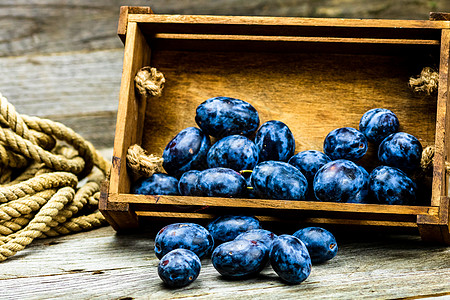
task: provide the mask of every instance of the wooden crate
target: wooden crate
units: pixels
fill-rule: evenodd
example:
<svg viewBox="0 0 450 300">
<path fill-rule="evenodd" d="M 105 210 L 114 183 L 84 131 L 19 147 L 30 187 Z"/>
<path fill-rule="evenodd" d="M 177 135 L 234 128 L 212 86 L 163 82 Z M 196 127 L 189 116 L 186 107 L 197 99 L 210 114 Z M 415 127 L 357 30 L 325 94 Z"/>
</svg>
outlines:
<svg viewBox="0 0 450 300">
<path fill-rule="evenodd" d="M 265 221 L 290 222 L 325 225 L 348 225 L 361 228 L 411 229 L 419 232 L 423 239 L 450 244 L 448 181 L 445 164 L 449 154 L 449 117 L 447 113 L 450 103 L 448 71 L 450 51 L 450 23 L 446 14 L 432 14 L 430 20 L 382 20 L 212 16 L 168 15 L 153 14 L 150 8 L 138 7 L 121 7 L 118 33 L 125 45 L 123 70 L 111 175 L 109 185 L 102 194 L 100 208 L 107 219 L 116 230 L 136 228 L 142 220 L 191 219 L 208 219 L 223 213 L 255 214 Z M 257 199 L 238 199 L 176 196 L 147 196 L 130 194 L 130 177 L 126 165 L 126 152 L 130 145 L 139 144 L 150 153 L 161 155 L 164 147 L 177 132 L 189 126 L 196 126 L 194 119 L 196 107 L 205 100 L 217 96 L 230 96 L 248 101 L 259 111 L 261 123 L 272 119 L 281 120 L 289 126 L 296 139 L 296 152 L 310 149 L 321 150 L 325 135 L 334 128 L 348 126 L 358 128 L 359 119 L 366 110 L 376 107 L 392 109 L 400 119 L 401 130 L 416 135 L 424 147 L 435 144 L 432 181 L 429 194 L 422 195 L 423 206 L 335 203 Z M 162 97 L 143 101 L 134 90 L 134 77 L 140 67 L 152 65 L 165 74 L 166 84 Z M 407 85 L 410 76 L 418 74 L 425 65 L 440 69 L 439 91 L 437 97 L 414 94 Z M 376 164 L 376 150 L 369 146 L 369 151 L 360 163 L 370 171 Z"/>
</svg>

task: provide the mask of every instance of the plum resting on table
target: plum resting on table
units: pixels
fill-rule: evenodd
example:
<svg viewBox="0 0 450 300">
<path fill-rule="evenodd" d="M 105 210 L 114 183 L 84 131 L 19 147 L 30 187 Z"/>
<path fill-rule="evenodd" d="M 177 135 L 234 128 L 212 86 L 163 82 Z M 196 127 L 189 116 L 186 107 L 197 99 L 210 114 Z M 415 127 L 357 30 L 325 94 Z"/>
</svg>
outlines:
<svg viewBox="0 0 450 300">
<path fill-rule="evenodd" d="M 217 218 L 208 224 L 207 229 L 211 234 L 213 238 L 216 246 L 222 243 L 227 242 L 233 240 L 240 234 L 249 230 L 256 229 L 260 229 L 261 227 L 258 219 L 254 217 L 250 216 L 235 215 L 225 215 Z"/>
<path fill-rule="evenodd" d="M 197 278 L 200 272 L 201 268 L 201 262 L 197 255 L 193 252 L 189 250 L 185 249 L 174 249 L 162 257 L 158 265 L 158 274 L 161 279 L 164 283 L 170 287 L 177 288 L 189 285 Z"/>
<path fill-rule="evenodd" d="M 217 138 L 222 138 L 231 135 L 249 135 L 255 132 L 259 125 L 259 115 L 255 108 L 250 104 L 242 100 L 228 97 L 217 97 L 206 100 L 197 107 L 196 112 L 195 120 L 199 127 L 207 134 Z"/>
<path fill-rule="evenodd" d="M 259 242 L 263 245 L 267 247 L 267 251 L 269 251 L 271 247 L 273 242 L 277 237 L 274 233 L 268 230 L 262 229 L 252 229 L 242 233 L 235 238 L 235 240 L 243 239 L 248 240 L 254 240 Z"/>
<path fill-rule="evenodd" d="M 255 137 L 255 143 L 259 153 L 259 160 L 260 162 L 272 160 L 277 161 L 287 161 L 294 154 L 295 148 L 295 140 L 293 134 L 286 124 L 281 121 L 266 121 L 258 130 Z"/>
<path fill-rule="evenodd" d="M 173 249 L 181 248 L 191 250 L 200 258 L 210 253 L 214 246 L 214 240 L 210 233 L 203 226 L 193 223 L 175 223 L 163 227 L 158 233 L 155 238 L 155 254 L 159 259 Z"/>
<path fill-rule="evenodd" d="M 301 240 L 294 236 L 288 235 L 280 235 L 273 243 L 269 255 L 270 259 L 270 263 L 275 272 L 286 282 L 292 284 L 298 284 L 305 280 L 311 274 L 311 261 L 309 253 L 305 245 Z"/>
<path fill-rule="evenodd" d="M 338 249 L 337 243 L 335 237 L 328 230 L 318 227 L 308 227 L 299 230 L 292 235 L 301 240 L 305 245 L 310 255 L 312 263 L 321 263 L 331 259 L 335 257 L 337 253 Z"/>
<path fill-rule="evenodd" d="M 223 243 L 214 250 L 211 257 L 211 261 L 214 267 L 223 277 L 236 278 L 249 277 L 258 273 L 266 266 L 269 258 L 269 253 L 266 246 L 260 242 L 255 240 L 239 239 L 235 239 L 235 240 Z"/>
</svg>

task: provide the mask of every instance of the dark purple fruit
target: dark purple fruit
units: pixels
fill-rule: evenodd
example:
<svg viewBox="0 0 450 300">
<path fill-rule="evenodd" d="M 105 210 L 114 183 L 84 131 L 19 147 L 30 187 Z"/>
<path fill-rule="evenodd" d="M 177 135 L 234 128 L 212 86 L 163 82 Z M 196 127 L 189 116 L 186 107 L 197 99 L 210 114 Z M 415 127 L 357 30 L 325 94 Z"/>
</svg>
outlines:
<svg viewBox="0 0 450 300">
<path fill-rule="evenodd" d="M 230 278 L 238 278 L 249 277 L 258 274 L 267 264 L 269 257 L 269 253 L 266 246 L 255 240 L 240 239 L 227 242 L 220 245 L 214 250 L 211 257 L 211 261 L 214 267 L 222 276 Z"/>
<path fill-rule="evenodd" d="M 301 240 L 305 245 L 310 255 L 312 263 L 321 263 L 331 259 L 335 257 L 337 253 L 338 249 L 337 243 L 335 237 L 328 230 L 318 227 L 308 227 L 299 230 L 292 235 Z"/>
<path fill-rule="evenodd" d="M 198 276 L 200 272 L 201 268 L 201 264 L 200 260 L 197 255 L 193 252 L 189 250 L 185 249 L 175 249 L 166 254 L 160 261 L 158 265 L 158 274 L 161 279 L 164 283 L 170 287 L 175 288 L 183 287 L 188 285 L 192 283 Z"/>
<path fill-rule="evenodd" d="M 332 130 L 326 137 L 324 141 L 323 149 L 325 154 L 329 156 L 333 160 L 344 159 L 353 161 L 357 161 L 364 156 L 368 149 L 368 143 L 366 137 L 359 131 L 353 128 L 349 127 L 345 127 Z"/>
<path fill-rule="evenodd" d="M 214 239 L 215 244 L 218 245 L 222 243 L 234 240 L 238 235 L 244 232 L 254 229 L 260 229 L 261 227 L 257 218 L 249 216 L 241 216 L 225 215 L 217 218 L 208 224 L 207 228 L 210 233 Z"/>
<path fill-rule="evenodd" d="M 327 163 L 316 173 L 313 184 L 314 192 L 317 199 L 321 201 L 334 202 L 359 203 L 366 203 L 367 201 L 366 197 L 368 193 L 368 173 L 363 168 L 348 160 L 338 160 Z"/>
<path fill-rule="evenodd" d="M 254 133 L 257 129 L 259 125 L 259 115 L 255 108 L 250 104 L 242 100 L 228 97 L 215 97 L 207 100 L 199 105 L 196 110 L 195 120 L 199 127 L 207 134 L 217 138 L 220 138 L 231 135 L 248 135 Z"/>
<path fill-rule="evenodd" d="M 397 132 L 399 128 L 399 121 L 396 115 L 391 111 L 387 109 L 379 108 L 375 108 L 368 111 L 364 114 L 360 120 L 359 125 L 359 129 L 366 137 L 368 141 L 378 144 L 385 138 L 391 134 Z"/>
<path fill-rule="evenodd" d="M 211 252 L 214 246 L 214 241 L 208 230 L 198 224 L 192 223 L 175 223 L 163 227 L 158 233 L 155 238 L 155 254 L 159 259 L 171 250 L 181 248 L 190 250 L 197 254 L 201 258 Z"/>
<path fill-rule="evenodd" d="M 202 170 L 206 168 L 206 156 L 211 144 L 210 141 L 209 136 L 205 135 L 200 129 L 193 127 L 188 127 L 179 132 L 166 146 L 163 152 L 163 160 L 164 158 L 163 166 L 167 173 L 176 177 L 180 177 L 185 172 L 191 170 Z"/>
<path fill-rule="evenodd" d="M 200 195 L 204 196 L 215 197 L 242 197 L 246 192 L 247 187 L 245 179 L 237 172 L 231 169 L 227 168 L 212 168 L 203 171 L 199 174 L 197 187 Z"/>
<path fill-rule="evenodd" d="M 412 205 L 416 203 L 416 184 L 402 171 L 396 168 L 385 166 L 379 166 L 372 171 L 370 175 L 369 188 L 371 194 L 379 204 Z"/>
<path fill-rule="evenodd" d="M 390 135 L 383 140 L 379 146 L 378 153 L 378 157 L 381 163 L 385 165 L 398 168 L 406 172 L 412 171 L 418 168 L 420 163 L 422 152 L 422 146 L 418 139 L 412 135 L 404 132 L 399 132 Z"/>
<path fill-rule="evenodd" d="M 310 275 L 311 269 L 311 260 L 307 249 L 303 242 L 296 237 L 289 235 L 280 235 L 273 243 L 270 252 L 270 263 L 275 272 L 279 275 L 281 279 L 291 284 L 298 284 L 305 280 Z"/>
<path fill-rule="evenodd" d="M 156 173 L 151 176 L 147 178 L 142 178 L 135 183 L 131 189 L 132 194 L 153 195 L 178 195 L 178 180 L 175 178 L 166 174 Z"/>
<path fill-rule="evenodd" d="M 201 172 L 197 170 L 191 170 L 184 173 L 183 174 L 180 179 L 178 184 L 178 188 L 180 195 L 187 196 L 198 196 L 201 194 L 198 189 L 198 179 Z"/>
<path fill-rule="evenodd" d="M 236 171 L 246 170 L 250 170 L 254 168 L 258 162 L 258 151 L 254 143 L 246 137 L 239 135 L 231 135 L 223 138 L 215 143 L 210 149 L 207 155 L 207 163 L 209 168 L 222 167 L 232 169 Z"/>
<path fill-rule="evenodd" d="M 275 161 L 287 161 L 294 154 L 295 148 L 295 140 L 293 134 L 285 123 L 278 121 L 267 121 L 258 130 L 255 137 L 255 143 L 259 153 L 259 162 L 274 160 Z"/>
<path fill-rule="evenodd" d="M 254 240 L 259 242 L 265 246 L 266 246 L 268 251 L 269 251 L 271 247 L 273 242 L 277 237 L 273 232 L 263 229 L 253 229 L 242 233 L 235 238 L 235 240 L 244 239 L 249 241 Z"/>
<path fill-rule="evenodd" d="M 304 200 L 306 196 L 308 188 L 308 184 L 304 175 L 294 166 L 285 162 L 275 161 L 266 161 L 258 164 L 254 169 L 251 178 L 252 185 L 256 194 L 261 197 L 271 199 L 302 200 Z"/>
</svg>

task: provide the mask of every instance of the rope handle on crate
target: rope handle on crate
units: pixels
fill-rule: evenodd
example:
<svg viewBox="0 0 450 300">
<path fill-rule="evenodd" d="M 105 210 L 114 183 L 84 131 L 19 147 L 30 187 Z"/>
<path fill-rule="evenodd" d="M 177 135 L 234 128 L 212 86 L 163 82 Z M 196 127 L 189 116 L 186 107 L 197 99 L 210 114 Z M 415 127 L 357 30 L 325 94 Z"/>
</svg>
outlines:
<svg viewBox="0 0 450 300">
<path fill-rule="evenodd" d="M 140 146 L 136 144 L 130 146 L 128 149 L 126 158 L 128 166 L 132 172 L 134 177 L 137 178 L 142 176 L 149 177 L 153 174 L 163 172 L 163 168 L 162 166 L 163 160 L 161 157 L 151 154 L 149 154 Z M 164 88 L 165 80 L 164 74 L 153 67 L 145 66 L 138 71 L 135 77 L 135 86 L 141 96 L 145 99 L 148 97 L 160 97 Z"/>
<path fill-rule="evenodd" d="M 101 183 L 108 174 L 110 165 L 92 145 L 71 129 L 60 123 L 45 119 L 19 114 L 8 100 L 0 94 L 0 258 L 0 263 L 26 247 L 35 239 L 72 233 L 95 228 L 107 224 L 102 214 L 97 210 Z M 80 180 L 87 178 L 87 182 L 83 186 L 78 187 Z"/>
<path fill-rule="evenodd" d="M 412 90 L 416 93 L 424 93 L 430 95 L 432 95 L 436 93 L 438 89 L 439 75 L 437 71 L 430 67 L 424 67 L 419 75 L 414 77 L 410 77 L 409 81 L 409 85 Z"/>
</svg>

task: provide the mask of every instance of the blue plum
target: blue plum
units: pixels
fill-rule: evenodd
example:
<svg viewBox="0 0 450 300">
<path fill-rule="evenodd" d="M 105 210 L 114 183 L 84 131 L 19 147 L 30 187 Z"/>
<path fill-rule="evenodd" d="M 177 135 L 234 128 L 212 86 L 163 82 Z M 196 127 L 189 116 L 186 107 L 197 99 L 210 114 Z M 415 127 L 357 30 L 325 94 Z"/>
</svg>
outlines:
<svg viewBox="0 0 450 300">
<path fill-rule="evenodd" d="M 345 159 L 353 161 L 357 161 L 364 156 L 368 149 L 368 143 L 366 137 L 361 132 L 356 129 L 349 127 L 344 127 L 332 130 L 326 137 L 324 141 L 323 148 L 325 154 L 329 156 L 332 160 Z"/>
<path fill-rule="evenodd" d="M 133 184 L 131 191 L 133 194 L 152 195 L 179 195 L 178 188 L 178 180 L 174 177 L 164 174 L 160 173 L 156 173 L 151 176 L 147 178 L 142 178 Z"/>
<path fill-rule="evenodd" d="M 196 112 L 195 120 L 199 127 L 207 134 L 217 138 L 221 138 L 226 136 L 238 134 L 243 135 L 248 135 L 254 133 L 257 129 L 259 125 L 259 115 L 255 108 L 250 104 L 242 100 L 228 97 L 215 97 L 207 100 L 202 103 L 197 107 Z"/>
<path fill-rule="evenodd" d="M 361 118 L 359 124 L 359 129 L 366 137 L 368 141 L 378 144 L 385 138 L 389 135 L 398 131 L 399 127 L 399 121 L 396 115 L 391 111 L 387 109 L 379 108 L 375 108 L 366 112 Z"/>
<path fill-rule="evenodd" d="M 294 154 L 295 148 L 295 139 L 290 129 L 283 122 L 272 120 L 264 123 L 258 130 L 255 137 L 255 143 L 258 149 L 260 162 L 272 160 L 277 161 L 286 161 Z"/>
<path fill-rule="evenodd" d="M 251 177 L 252 185 L 254 188 L 255 192 L 258 196 L 273 199 L 300 200 L 304 200 L 306 196 L 308 188 L 308 184 L 304 175 L 294 166 L 285 162 L 275 161 L 266 161 L 258 164 L 254 169 Z"/>
<path fill-rule="evenodd" d="M 308 150 L 300 152 L 293 156 L 289 159 L 288 163 L 294 166 L 299 169 L 308 181 L 308 185 L 312 186 L 313 180 L 315 175 L 320 168 L 327 163 L 332 160 L 325 154 L 319 151 L 313 150 Z"/>
<path fill-rule="evenodd" d="M 333 234 L 327 230 L 323 228 L 319 227 L 308 227 L 299 230 L 292 235 L 301 240 L 305 245 L 310 255 L 312 263 L 321 263 L 331 259 L 335 257 L 337 253 L 338 249 L 337 243 L 335 238 Z"/>
<path fill-rule="evenodd" d="M 369 180 L 367 172 L 363 168 L 348 160 L 337 160 L 328 163 L 321 168 L 316 174 L 313 183 L 314 192 L 317 199 L 321 201 L 334 202 L 361 203 L 367 203 L 368 185 Z"/>
<path fill-rule="evenodd" d="M 214 267 L 222 276 L 230 278 L 238 278 L 249 277 L 258 273 L 266 266 L 269 258 L 269 253 L 266 246 L 255 240 L 240 239 L 226 242 L 218 246 L 213 252 L 211 257 L 211 261 Z"/>
<path fill-rule="evenodd" d="M 258 161 L 258 151 L 255 144 L 252 141 L 245 137 L 240 135 L 232 135 L 223 138 L 215 143 L 210 149 L 207 155 L 207 163 L 209 168 L 220 167 L 229 168 L 237 171 L 253 169 L 256 165 Z"/>
<path fill-rule="evenodd" d="M 280 235 L 273 243 L 269 254 L 271 266 L 281 279 L 291 284 L 298 284 L 304 281 L 310 274 L 312 265 L 311 264 L 311 258 L 305 245 L 299 238 L 289 235 Z"/>
<path fill-rule="evenodd" d="M 378 160 L 384 165 L 398 168 L 406 172 L 412 171 L 418 168 L 420 163 L 422 152 L 422 146 L 418 139 L 412 135 L 404 132 L 399 132 L 390 135 L 383 140 L 379 146 L 378 151 Z"/>
<path fill-rule="evenodd" d="M 170 287 L 175 288 L 183 287 L 188 285 L 192 283 L 198 276 L 200 272 L 201 268 L 201 264 L 200 260 L 197 255 L 193 252 L 189 250 L 185 249 L 175 249 L 166 254 L 160 261 L 158 265 L 158 274 L 161 279 L 164 283 Z"/>
<path fill-rule="evenodd" d="M 176 177 L 180 177 L 185 172 L 191 170 L 203 170 L 206 166 L 206 157 L 211 144 L 209 137 L 199 129 L 194 127 L 188 127 L 179 132 L 166 146 L 163 152 L 163 166 L 167 173 Z"/>
<path fill-rule="evenodd" d="M 372 171 L 370 175 L 369 188 L 370 192 L 378 203 L 383 204 L 406 205 L 411 205 L 415 203 L 416 199 L 416 184 L 402 171 L 396 168 L 385 166 L 379 166 Z"/>
<path fill-rule="evenodd" d="M 267 247 L 267 251 L 269 251 L 271 247 L 273 242 L 277 237 L 274 233 L 268 230 L 262 229 L 253 229 L 242 233 L 235 238 L 235 240 L 244 239 L 249 241 L 254 240 L 259 242 L 263 245 Z"/>
<path fill-rule="evenodd" d="M 198 178 L 201 172 L 197 170 L 191 170 L 184 173 L 183 174 L 180 178 L 178 184 L 178 188 L 180 195 L 187 196 L 198 196 L 201 194 L 198 189 Z"/>
<path fill-rule="evenodd" d="M 254 229 L 260 229 L 261 227 L 258 219 L 254 217 L 250 216 L 235 215 L 226 215 L 217 218 L 208 224 L 207 229 L 210 233 L 214 239 L 215 244 L 218 245 L 222 243 L 234 240 L 238 235 L 244 232 Z"/>
<path fill-rule="evenodd" d="M 203 171 L 199 174 L 198 181 L 198 185 L 197 185 L 200 195 L 204 196 L 215 197 L 239 197 L 245 195 L 247 187 L 245 179 L 237 172 L 231 169 L 227 168 L 212 168 Z"/>
<path fill-rule="evenodd" d="M 157 234 L 155 238 L 155 254 L 159 259 L 172 250 L 180 248 L 193 251 L 197 256 L 201 258 L 211 252 L 214 246 L 214 239 L 207 229 L 200 225 L 193 223 L 175 223 L 163 227 Z"/>
</svg>

